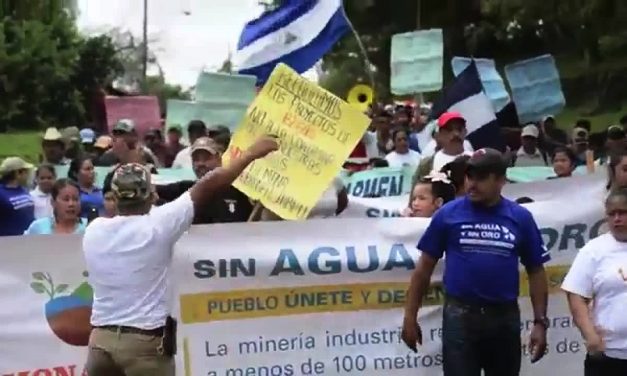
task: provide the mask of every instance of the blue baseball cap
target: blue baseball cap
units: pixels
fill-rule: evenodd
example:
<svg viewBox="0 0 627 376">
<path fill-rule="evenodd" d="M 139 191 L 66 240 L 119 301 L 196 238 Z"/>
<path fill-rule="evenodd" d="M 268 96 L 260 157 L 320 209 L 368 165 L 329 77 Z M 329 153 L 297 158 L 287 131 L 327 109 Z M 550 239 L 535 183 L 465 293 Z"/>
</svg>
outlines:
<svg viewBox="0 0 627 376">
<path fill-rule="evenodd" d="M 87 128 L 80 130 L 80 137 L 81 143 L 86 144 L 93 144 L 95 141 L 96 136 L 94 131 L 91 129 Z"/>
</svg>

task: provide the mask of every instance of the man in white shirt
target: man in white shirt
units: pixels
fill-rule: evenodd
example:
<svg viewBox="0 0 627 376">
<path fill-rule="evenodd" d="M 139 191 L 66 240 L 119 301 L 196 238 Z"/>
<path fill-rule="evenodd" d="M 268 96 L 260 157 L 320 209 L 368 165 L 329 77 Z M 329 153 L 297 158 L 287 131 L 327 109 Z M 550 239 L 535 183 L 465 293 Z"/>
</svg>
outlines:
<svg viewBox="0 0 627 376">
<path fill-rule="evenodd" d="M 546 156 L 538 147 L 539 129 L 533 124 L 528 124 L 522 129 L 521 136 L 522 147 L 516 152 L 514 166 L 521 167 L 548 166 L 548 160 Z"/>
<path fill-rule="evenodd" d="M 138 375 L 165 376 L 174 375 L 175 325 L 165 325 L 174 322 L 170 317 L 168 280 L 174 244 L 192 224 L 195 208 L 202 207 L 216 194 L 230 186 L 250 163 L 278 149 L 276 139 L 269 137 L 262 137 L 237 159 L 233 159 L 227 168 L 219 168 L 199 179 L 189 190 L 173 202 L 151 209 L 153 194 L 149 170 L 139 164 L 124 164 L 115 169 L 111 185 L 118 202 L 119 215 L 112 218 L 96 218 L 86 230 L 83 240 L 83 249 L 91 286 L 94 292 L 91 322 L 93 328 L 89 342 L 89 350 L 86 369 L 89 376 L 133 376 Z"/>
<path fill-rule="evenodd" d="M 192 168 L 191 149 L 191 145 L 199 138 L 203 137 L 207 137 L 208 133 L 206 125 L 200 120 L 192 120 L 188 125 L 187 129 L 189 145 L 180 151 L 176 156 L 172 164 L 172 168 Z"/>
</svg>

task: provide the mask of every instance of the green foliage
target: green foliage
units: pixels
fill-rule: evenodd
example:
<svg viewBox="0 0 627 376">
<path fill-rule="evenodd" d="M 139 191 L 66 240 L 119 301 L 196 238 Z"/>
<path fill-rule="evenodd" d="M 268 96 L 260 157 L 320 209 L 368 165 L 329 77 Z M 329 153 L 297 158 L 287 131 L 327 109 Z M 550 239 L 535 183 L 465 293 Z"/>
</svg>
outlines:
<svg viewBox="0 0 627 376">
<path fill-rule="evenodd" d="M 117 59 L 111 41 L 105 36 L 84 39 L 79 34 L 70 15 L 60 11 L 55 17 L 43 20 L 31 19 L 32 13 L 17 17 L 6 18 L 0 22 L 0 131 L 5 131 L 10 128 L 19 129 L 39 129 L 49 126 L 81 126 L 88 118 L 86 111 L 94 93 L 121 72 L 122 67 Z M 16 9 L 13 13 L 25 14 L 26 10 Z"/>
<path fill-rule="evenodd" d="M 389 95 L 389 57 L 392 34 L 415 30 L 419 25 L 421 29 L 440 28 L 444 29 L 445 63 L 454 55 L 491 57 L 502 63 L 546 53 L 557 55 L 576 55 L 590 67 L 594 66 L 606 56 L 624 53 L 624 38 L 616 38 L 627 31 L 627 1 L 619 0 L 398 0 L 391 7 L 389 1 L 379 0 L 345 0 L 344 4 L 346 12 L 364 44 L 371 62 L 375 68 L 376 94 L 379 99 L 387 99 Z M 324 58 L 325 76 L 321 84 L 339 96 L 344 96 L 347 89 L 359 82 L 368 82 L 367 68 L 363 62 L 362 54 L 353 34 L 349 33 Z M 450 79 L 450 65 L 444 63 L 445 79 Z"/>
</svg>

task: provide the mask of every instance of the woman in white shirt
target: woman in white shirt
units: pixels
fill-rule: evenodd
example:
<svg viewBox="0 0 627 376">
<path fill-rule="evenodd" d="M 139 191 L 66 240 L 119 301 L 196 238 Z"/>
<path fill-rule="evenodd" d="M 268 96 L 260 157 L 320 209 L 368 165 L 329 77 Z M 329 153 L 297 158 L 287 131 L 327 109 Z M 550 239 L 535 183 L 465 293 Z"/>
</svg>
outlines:
<svg viewBox="0 0 627 376">
<path fill-rule="evenodd" d="M 627 300 L 627 189 L 619 189 L 611 192 L 606 200 L 606 217 L 610 232 L 589 241 L 578 253 L 562 285 L 562 289 L 566 291 L 571 312 L 575 322 L 585 340 L 588 353 L 584 364 L 585 376 L 627 376 L 627 315 L 625 311 Z"/>
<path fill-rule="evenodd" d="M 56 172 L 54 166 L 50 164 L 42 164 L 36 169 L 35 178 L 36 187 L 30 193 L 34 203 L 34 218 L 37 219 L 51 217 L 53 213 L 51 193 L 56 180 Z"/>
<path fill-rule="evenodd" d="M 394 150 L 387 155 L 385 159 L 387 160 L 390 167 L 400 167 L 411 166 L 415 167 L 419 165 L 421 158 L 421 154 L 409 148 L 409 138 L 408 133 L 404 128 L 400 128 L 393 131 L 392 135 L 392 139 L 394 143 Z"/>
</svg>

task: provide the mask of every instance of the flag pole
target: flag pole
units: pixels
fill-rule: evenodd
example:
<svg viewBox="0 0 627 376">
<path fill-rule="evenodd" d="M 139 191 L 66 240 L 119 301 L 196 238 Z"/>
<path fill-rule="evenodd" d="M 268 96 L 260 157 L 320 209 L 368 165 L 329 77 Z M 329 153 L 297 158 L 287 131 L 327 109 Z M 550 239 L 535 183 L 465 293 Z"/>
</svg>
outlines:
<svg viewBox="0 0 627 376">
<path fill-rule="evenodd" d="M 360 50 L 363 57 L 363 60 L 366 70 L 370 84 L 376 96 L 375 84 L 374 75 L 372 69 L 371 70 L 372 65 L 368 56 L 367 51 L 357 31 L 347 15 L 344 7 L 342 2 L 341 6 L 343 14 L 358 44 Z"/>
</svg>

